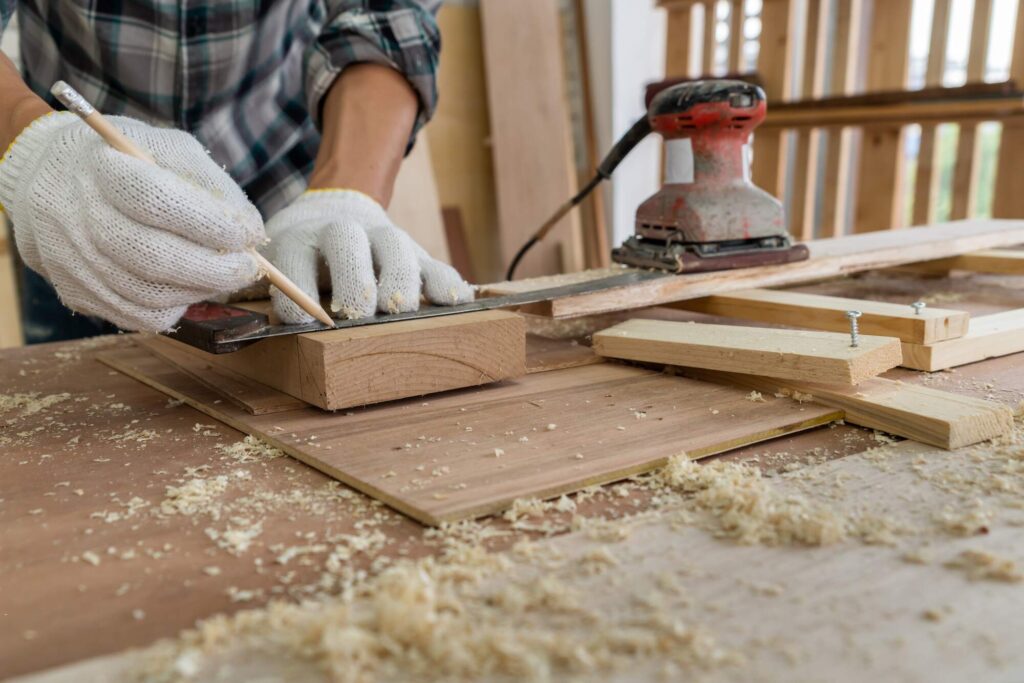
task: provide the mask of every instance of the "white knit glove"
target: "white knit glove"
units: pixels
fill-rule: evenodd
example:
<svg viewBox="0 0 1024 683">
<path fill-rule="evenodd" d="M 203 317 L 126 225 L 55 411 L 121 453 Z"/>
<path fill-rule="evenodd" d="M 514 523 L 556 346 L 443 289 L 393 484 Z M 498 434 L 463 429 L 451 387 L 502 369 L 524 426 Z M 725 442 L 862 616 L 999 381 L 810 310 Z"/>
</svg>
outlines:
<svg viewBox="0 0 1024 683">
<path fill-rule="evenodd" d="M 200 143 L 186 132 L 156 128 L 126 117 L 108 117 L 113 124 L 157 160 L 158 167 L 116 151 L 72 113 L 56 113 L 38 119 L 20 134 L 0 163 L 0 201 L 12 221 L 18 249 L 25 263 L 51 281 L 64 304 L 78 312 L 100 316 L 127 330 L 162 331 L 171 327 L 192 303 L 248 285 L 258 277 L 258 267 L 245 249 L 265 240 L 261 216 L 234 181 L 212 161 Z"/>
<path fill-rule="evenodd" d="M 332 287 L 332 310 L 350 319 L 372 316 L 374 312 L 395 313 L 419 310 L 421 290 L 429 302 L 439 305 L 452 305 L 473 300 L 473 290 L 452 267 L 434 259 L 406 233 L 394 225 L 381 206 L 368 196 L 354 190 L 316 190 L 307 192 L 266 222 L 270 243 L 265 251 L 268 258 L 299 287 L 316 298 L 319 256 L 323 257 L 330 271 Z M 311 322 L 313 318 L 272 287 L 274 310 L 283 321 L 289 323 Z"/>
</svg>

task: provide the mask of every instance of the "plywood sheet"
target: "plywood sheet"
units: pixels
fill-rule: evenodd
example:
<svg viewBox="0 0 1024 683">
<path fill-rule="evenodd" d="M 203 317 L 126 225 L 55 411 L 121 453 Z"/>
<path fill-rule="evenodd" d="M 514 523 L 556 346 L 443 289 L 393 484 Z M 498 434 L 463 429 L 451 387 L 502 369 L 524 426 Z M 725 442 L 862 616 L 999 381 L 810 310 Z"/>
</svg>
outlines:
<svg viewBox="0 0 1024 683">
<path fill-rule="evenodd" d="M 785 399 L 756 402 L 747 400 L 747 391 L 620 365 L 601 364 L 531 375 L 515 382 L 372 407 L 339 415 L 310 409 L 257 417 L 222 400 L 206 386 L 181 373 L 143 349 L 100 355 L 102 361 L 176 397 L 241 431 L 258 436 L 300 460 L 428 525 L 493 514 L 509 507 L 516 498 L 548 498 L 658 467 L 670 456 L 685 453 L 694 459 L 838 419 L 840 412 L 811 403 L 802 404 Z"/>
</svg>

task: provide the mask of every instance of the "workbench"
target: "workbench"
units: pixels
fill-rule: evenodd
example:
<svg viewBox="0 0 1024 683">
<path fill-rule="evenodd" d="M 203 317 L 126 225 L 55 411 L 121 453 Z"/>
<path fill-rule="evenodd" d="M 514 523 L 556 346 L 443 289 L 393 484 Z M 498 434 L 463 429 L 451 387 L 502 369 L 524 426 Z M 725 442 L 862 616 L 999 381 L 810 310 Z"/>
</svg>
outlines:
<svg viewBox="0 0 1024 683">
<path fill-rule="evenodd" d="M 176 633 L 211 615 L 257 607 L 276 597 L 294 600 L 336 594 L 397 559 L 439 555 L 446 547 L 446 534 L 430 529 L 288 457 L 267 458 L 238 444 L 244 435 L 95 360 L 97 354 L 132 347 L 129 335 L 0 351 L 0 402 L 16 394 L 33 394 L 37 402 L 2 416 L 0 439 L 0 677 L 29 674 L 147 644 Z M 892 441 L 889 437 L 848 425 L 833 425 L 732 451 L 718 460 L 756 462 L 765 472 L 778 473 L 811 461 L 816 468 Z M 896 369 L 886 376 L 1017 406 L 1024 397 L 1024 353 L 931 374 Z M 900 280 L 901 296 L 921 295 L 978 313 L 1024 306 L 1021 278 L 926 279 L 912 286 Z M 984 639 L 990 656 L 974 668 L 988 680 L 1024 678 L 1021 659 L 1007 660 L 1024 624 L 1024 587 L 1012 584 L 983 586 L 984 600 L 1004 606 L 1000 618 L 1016 613 L 1013 622 L 990 623 Z M 540 540 L 567 532 L 569 514 L 555 510 L 525 526 L 513 516 L 490 518 L 466 527 L 492 551 L 505 550 L 525 538 Z M 575 497 L 575 514 L 614 519 L 645 509 L 653 495 L 643 487 L 626 484 Z M 656 522 L 637 538 L 635 552 L 664 547 L 669 554 L 727 544 L 691 528 L 681 537 Z M 208 482 L 223 477 L 233 485 L 222 509 L 189 510 L 189 496 L 183 491 L 167 506 L 169 487 L 180 487 L 198 472 Z M 898 642 L 877 642 L 870 665 L 880 672 L 897 660 L 910 681 L 935 673 L 925 660 L 943 647 L 937 640 L 921 650 L 914 640 L 919 669 L 907 662 Z M 873 274 L 860 279 L 802 287 L 800 291 L 885 298 L 884 282 Z M 870 631 L 880 621 L 906 622 L 907 614 L 870 602 L 856 624 L 842 626 L 850 639 L 871 640 Z M 798 553 L 791 563 L 819 562 L 800 551 L 736 547 L 734 567 L 764 568 L 780 553 Z M 799 619 L 800 600 L 776 612 L 751 597 L 751 620 L 763 606 L 766 620 Z M 944 630 L 978 626 L 981 615 L 954 610 L 943 618 Z M 814 584 L 840 601 L 845 594 L 827 575 L 831 560 L 824 559 Z M 1024 561 L 1024 536 L 1003 534 L 1001 553 Z M 342 558 L 314 550 L 325 539 L 350 546 L 351 554 Z M 855 680 L 863 673 L 845 658 L 833 680 Z M 870 577 L 837 573 L 834 581 L 870 587 Z M 611 570 L 627 582 L 635 566 L 622 563 Z M 957 579 L 968 604 L 976 587 Z M 697 314 L 661 310 L 658 315 L 686 318 Z M 968 634 L 958 641 L 960 647 L 983 638 Z M 882 475 L 871 486 L 888 491 Z M 931 628 L 924 621 L 900 628 Z M 794 577 L 810 570 L 792 565 Z M 870 546 L 864 551 L 884 565 Z M 789 656 L 780 645 L 779 660 Z"/>
</svg>

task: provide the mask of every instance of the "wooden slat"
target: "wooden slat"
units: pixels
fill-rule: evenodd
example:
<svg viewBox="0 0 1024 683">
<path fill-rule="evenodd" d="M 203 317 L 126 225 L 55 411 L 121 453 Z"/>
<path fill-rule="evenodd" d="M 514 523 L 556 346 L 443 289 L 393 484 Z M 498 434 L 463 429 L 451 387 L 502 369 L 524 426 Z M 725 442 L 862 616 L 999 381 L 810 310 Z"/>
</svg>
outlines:
<svg viewBox="0 0 1024 683">
<path fill-rule="evenodd" d="M 779 266 L 763 266 L 719 272 L 699 273 L 655 279 L 607 290 L 557 299 L 531 312 L 557 317 L 573 317 L 624 310 L 751 288 L 772 287 L 815 281 L 852 273 L 959 255 L 985 249 L 1013 246 L 1024 242 L 1024 221 L 994 221 L 972 220 L 944 224 L 924 229 L 879 232 L 810 242 L 810 260 Z M 545 278 L 490 285 L 484 291 L 489 294 L 522 292 L 604 277 L 628 271 L 616 269 L 578 273 L 568 278 Z"/>
<path fill-rule="evenodd" d="M 217 394 L 143 350 L 102 354 L 100 360 L 246 433 L 253 434 L 290 455 L 424 523 L 434 525 L 496 513 L 508 508 L 516 498 L 550 498 L 659 467 L 675 454 L 697 458 L 837 420 L 842 412 L 815 404 L 780 401 L 757 403 L 746 400 L 747 391 L 609 363 L 530 375 L 519 381 L 482 389 L 454 392 L 432 397 L 426 406 L 420 400 L 377 406 L 341 415 L 311 409 L 255 417 L 227 402 L 217 402 Z M 635 415 L 642 408 L 644 420 Z"/>
<path fill-rule="evenodd" d="M 696 70 L 693 57 L 694 50 L 693 29 L 694 0 L 660 0 L 658 4 L 666 10 L 666 64 L 665 73 L 667 78 L 686 77 L 692 77 L 696 75 Z"/>
<path fill-rule="evenodd" d="M 761 16 L 762 25 L 757 70 L 763 80 L 770 107 L 772 102 L 788 101 L 794 98 L 793 62 L 795 53 L 795 28 L 798 24 L 799 3 L 789 0 L 764 0 Z M 752 177 L 754 183 L 779 198 L 785 197 L 785 166 L 787 158 L 783 143 L 786 134 L 776 129 L 769 129 L 762 125 L 755 133 L 753 143 Z"/>
<path fill-rule="evenodd" d="M 21 346 L 24 342 L 21 319 L 21 310 L 17 285 L 17 276 L 14 266 L 14 258 L 13 237 L 8 228 L 6 214 L 0 209 L 0 348 Z"/>
<path fill-rule="evenodd" d="M 802 241 L 814 239 L 814 214 L 818 174 L 818 160 L 821 131 L 802 128 L 796 135 L 791 178 L 793 184 L 790 190 L 788 216 L 790 233 Z M 801 98 L 816 98 L 824 95 L 824 68 L 828 49 L 826 31 L 830 22 L 828 2 L 810 2 L 805 13 L 802 86 L 800 94 Z"/>
<path fill-rule="evenodd" d="M 1008 434 L 1013 428 L 1013 414 L 1009 407 L 994 402 L 880 378 L 871 379 L 855 387 L 847 387 L 777 380 L 751 375 L 684 369 L 686 375 L 711 381 L 720 381 L 765 392 L 796 391 L 806 395 L 808 400 L 820 401 L 843 410 L 847 422 L 893 434 L 946 449 L 956 449 Z"/>
<path fill-rule="evenodd" d="M 743 0 L 732 0 L 730 4 L 729 24 L 728 61 L 727 72 L 734 73 L 743 73 L 745 68 L 743 53 L 744 38 L 743 33 L 743 27 L 745 18 Z"/>
<path fill-rule="evenodd" d="M 915 194 L 913 210 L 913 224 L 918 225 L 933 222 L 935 218 L 935 210 L 940 180 L 936 140 L 936 125 L 932 123 L 921 123 L 920 139 L 915 182 Z M 951 14 L 950 8 L 951 0 L 935 0 L 932 21 L 928 58 L 925 77 L 925 87 L 941 86 L 945 69 Z"/>
<path fill-rule="evenodd" d="M 1024 165 L 1019 161 L 1020 150 L 1024 148 L 1024 121 L 1004 122 L 1001 136 L 992 211 L 994 217 L 1024 217 L 1024 193 L 1020 191 L 1024 184 Z M 1018 7 L 1014 33 L 1014 43 L 1009 76 L 1011 80 L 1024 81 L 1024 8 Z"/>
<path fill-rule="evenodd" d="M 715 53 L 717 45 L 716 36 L 716 27 L 717 23 L 716 10 L 716 4 L 715 0 L 707 0 L 702 3 L 704 20 L 702 44 L 702 75 L 709 76 L 715 74 Z"/>
<path fill-rule="evenodd" d="M 821 237 L 841 236 L 845 231 L 846 219 L 849 207 L 849 191 L 852 163 L 853 130 L 834 129 L 823 131 L 826 140 L 824 177 L 822 182 Z M 862 26 L 863 0 L 835 0 L 835 19 L 831 42 L 833 48 L 830 95 L 843 95 L 853 93 L 857 79 L 857 70 L 862 67 L 860 44 Z"/>
<path fill-rule="evenodd" d="M 873 126 L 864 129 L 859 167 L 857 193 L 853 226 L 853 232 L 867 232 L 902 226 L 902 201 L 905 167 L 903 156 L 904 135 L 902 126 Z M 906 86 L 909 63 L 908 47 L 911 18 L 912 0 L 876 0 L 873 4 L 869 41 L 866 86 L 868 90 L 900 89 Z"/>
<path fill-rule="evenodd" d="M 907 342 L 929 344 L 963 336 L 967 332 L 970 316 L 967 312 L 937 308 L 924 308 L 918 313 L 909 305 L 819 295 L 788 291 L 754 289 L 677 302 L 673 307 L 711 315 L 729 317 L 775 324 L 838 332 L 849 331 L 849 322 L 845 312 L 852 310 L 860 311 L 859 328 L 863 334 L 895 337 Z"/>
<path fill-rule="evenodd" d="M 960 123 L 953 180 L 951 213 L 950 218 L 954 220 L 963 218 L 974 214 L 977 198 L 980 147 L 976 144 L 977 132 L 977 123 Z M 984 80 L 990 37 L 990 28 L 992 16 L 992 0 L 975 0 L 967 69 L 967 82 L 979 82 Z"/>
<path fill-rule="evenodd" d="M 652 320 L 636 318 L 616 325 L 593 335 L 593 349 L 599 355 L 612 358 L 759 375 L 801 381 L 818 381 L 831 384 L 854 385 L 898 366 L 901 360 L 900 342 L 897 338 L 862 335 L 856 347 L 852 347 L 850 335 L 840 333 Z"/>
<path fill-rule="evenodd" d="M 927 371 L 936 371 L 1024 351 L 1024 308 L 972 318 L 968 333 L 961 338 L 928 345 L 916 344 L 903 344 L 904 367 Z"/>
<path fill-rule="evenodd" d="M 830 127 L 854 125 L 859 123 L 872 125 L 872 130 L 890 124 L 906 124 L 925 121 L 944 122 L 997 120 L 1024 117 L 1024 97 L 1019 92 L 1005 95 L 981 98 L 974 100 L 914 101 L 898 104 L 819 108 L 812 107 L 802 108 L 794 107 L 778 112 L 761 127 L 769 129 L 808 127 Z"/>
<path fill-rule="evenodd" d="M 576 193 L 577 183 L 564 72 L 558 0 L 534 0 L 522 3 L 511 3 L 504 0 L 482 0 L 480 5 L 484 34 L 484 53 L 487 75 L 492 148 L 495 169 L 502 262 L 507 266 L 518 250 L 555 209 Z M 536 246 L 521 264 L 518 274 L 524 276 L 574 271 L 583 268 L 583 253 L 578 212 L 570 212 L 544 241 Z"/>
<path fill-rule="evenodd" d="M 217 355 L 202 354 L 209 364 L 228 369 L 327 410 L 359 406 L 489 383 L 525 374 L 525 326 L 520 316 L 502 311 L 483 311 L 473 313 L 405 321 L 265 339 L 233 353 Z"/>
<path fill-rule="evenodd" d="M 952 270 L 964 270 L 978 273 L 1008 275 L 1024 275 L 1024 250 L 986 250 L 949 258 L 912 264 L 904 268 L 923 273 L 945 274 Z"/>
</svg>

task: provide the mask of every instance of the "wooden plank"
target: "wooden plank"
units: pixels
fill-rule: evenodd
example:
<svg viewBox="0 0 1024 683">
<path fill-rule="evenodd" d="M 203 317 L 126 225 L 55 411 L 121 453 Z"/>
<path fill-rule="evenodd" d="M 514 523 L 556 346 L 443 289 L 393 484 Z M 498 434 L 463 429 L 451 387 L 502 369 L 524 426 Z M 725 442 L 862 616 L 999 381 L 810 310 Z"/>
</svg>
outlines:
<svg viewBox="0 0 1024 683">
<path fill-rule="evenodd" d="M 576 193 L 577 184 L 561 45 L 561 27 L 557 0 L 536 0 L 524 3 L 511 3 L 504 0 L 480 0 L 481 16 L 484 33 L 484 53 L 487 75 L 492 147 L 495 172 L 502 262 L 507 266 L 521 246 L 555 209 Z M 570 212 L 554 229 L 547 239 L 533 249 L 520 266 L 519 276 L 539 275 L 580 270 L 583 266 L 583 253 L 578 212 Z"/>
<path fill-rule="evenodd" d="M 913 212 L 913 224 L 918 225 L 934 221 L 940 178 L 936 140 L 936 125 L 932 123 L 921 123 L 920 139 L 917 163 Z M 941 86 L 944 74 L 950 26 L 951 13 L 950 8 L 951 0 L 934 0 L 930 42 L 925 78 L 925 87 Z"/>
<path fill-rule="evenodd" d="M 21 318 L 21 311 L 14 260 L 13 236 L 9 229 L 6 215 L 0 208 L 0 348 L 14 347 L 23 345 L 24 341 Z"/>
<path fill-rule="evenodd" d="M 783 325 L 846 333 L 850 327 L 845 311 L 856 310 L 863 314 L 858 321 L 861 333 L 896 338 L 906 342 L 929 344 L 963 336 L 967 332 L 970 316 L 967 312 L 938 308 L 924 308 L 918 314 L 911 306 L 889 303 L 778 290 L 754 289 L 677 302 L 674 307 L 701 313 Z"/>
<path fill-rule="evenodd" d="M 470 313 L 266 339 L 233 353 L 216 355 L 199 352 L 209 364 L 228 369 L 327 410 L 346 408 L 489 383 L 520 376 L 525 373 L 525 327 L 520 315 L 501 311 L 482 311 Z"/>
<path fill-rule="evenodd" d="M 805 382 L 781 381 L 760 376 L 690 369 L 682 370 L 686 375 L 710 381 L 720 381 L 765 392 L 796 391 L 806 395 L 806 400 L 816 400 L 843 410 L 848 422 L 947 449 L 956 449 L 1005 435 L 1013 430 L 1013 412 L 1006 406 L 990 401 L 959 395 L 930 388 L 881 378 L 873 378 L 854 388 Z"/>
<path fill-rule="evenodd" d="M 977 200 L 978 175 L 980 168 L 980 149 L 976 143 L 977 124 L 965 122 L 960 124 L 954 169 L 950 218 L 956 220 L 974 214 Z M 979 82 L 984 80 L 990 39 L 990 30 L 992 15 L 992 0 L 975 0 L 967 67 L 967 82 Z"/>
<path fill-rule="evenodd" d="M 715 72 L 715 57 L 717 45 L 717 38 L 716 33 L 717 21 L 716 11 L 717 7 L 717 0 L 705 0 L 702 4 L 703 14 L 702 63 L 702 76 L 713 76 Z"/>
<path fill-rule="evenodd" d="M 242 431 L 257 436 L 294 457 L 430 526 L 492 514 L 508 508 L 516 498 L 551 498 L 597 484 L 618 480 L 663 465 L 670 456 L 682 454 L 697 458 L 833 421 L 841 412 L 811 403 L 749 401 L 742 390 L 610 363 L 530 375 L 517 382 L 436 396 L 428 402 L 406 401 L 343 414 L 324 413 L 313 408 L 268 416 L 253 416 L 227 402 L 215 403 L 217 394 L 144 350 L 103 354 L 100 360 Z"/>
<path fill-rule="evenodd" d="M 473 261 L 471 256 L 461 209 L 457 207 L 442 207 L 442 217 L 452 265 L 467 282 L 477 282 Z"/>
<path fill-rule="evenodd" d="M 864 128 L 858 179 L 858 185 L 853 224 L 853 232 L 867 232 L 892 228 L 903 224 L 902 197 L 905 168 L 903 153 L 904 132 L 901 126 L 879 126 Z M 912 0 L 877 0 L 873 3 L 866 84 L 867 90 L 901 89 L 906 86 L 909 66 L 909 46 Z"/>
<path fill-rule="evenodd" d="M 1024 185 L 1024 164 L 1020 164 L 1019 151 L 1024 148 L 1024 121 L 1015 120 L 1011 122 L 1004 122 L 1001 134 L 992 209 L 992 216 L 997 217 L 1024 217 L 1024 192 L 1019 191 Z M 1009 78 L 1018 82 L 1024 81 L 1024 12 L 1018 7 L 1014 31 L 1013 48 L 1009 73 Z"/>
<path fill-rule="evenodd" d="M 484 283 L 503 276 L 504 270 L 499 251 L 497 228 L 498 220 L 493 162 L 490 141 L 491 137 L 479 7 L 475 4 L 446 2 L 438 11 L 438 23 L 444 43 L 438 69 L 438 88 L 441 94 L 436 112 L 422 133 L 429 139 L 437 186 L 442 206 L 459 208 L 463 219 L 474 272 Z"/>
<path fill-rule="evenodd" d="M 743 73 L 745 69 L 743 46 L 745 42 L 743 32 L 745 16 L 743 0 L 731 0 L 729 8 L 729 28 L 727 73 Z"/>
<path fill-rule="evenodd" d="M 881 232 L 809 242 L 810 260 L 779 266 L 766 266 L 717 272 L 699 273 L 654 279 L 631 285 L 554 300 L 530 312 L 561 318 L 574 317 L 632 309 L 739 290 L 796 284 L 925 260 L 948 257 L 990 248 L 1013 246 L 1024 242 L 1024 222 L 1007 220 L 969 220 L 916 229 Z M 484 289 L 487 294 L 511 293 L 556 286 L 564 279 L 555 277 L 533 281 L 527 280 L 491 285 Z M 585 280 L 625 272 L 621 269 L 573 273 L 564 282 Z"/>
<path fill-rule="evenodd" d="M 639 319 L 633 319 L 593 334 L 593 349 L 599 355 L 612 358 L 759 375 L 785 379 L 854 385 L 898 366 L 902 359 L 899 339 L 861 335 L 857 347 L 852 347 L 850 335 L 838 333 Z"/>
<path fill-rule="evenodd" d="M 821 139 L 821 130 L 801 129 L 796 135 L 793 159 L 792 182 L 787 213 L 790 233 L 801 242 L 813 239 L 815 235 L 815 207 L 817 195 L 818 161 Z M 805 13 L 804 40 L 802 69 L 803 75 L 800 96 L 804 98 L 818 98 L 824 94 L 824 66 L 827 61 L 828 45 L 826 31 L 829 25 L 829 3 L 812 2 L 808 4 Z"/>
<path fill-rule="evenodd" d="M 665 73 L 667 78 L 684 77 L 696 77 L 694 51 L 693 28 L 694 0 L 659 0 L 659 5 L 666 10 L 666 54 Z"/>
<path fill-rule="evenodd" d="M 942 274 L 954 270 L 961 270 L 988 274 L 1011 275 L 1024 275 L 1024 250 L 986 250 L 949 258 L 911 264 L 904 267 L 910 270 L 923 273 Z"/>
<path fill-rule="evenodd" d="M 964 365 L 1024 351 L 1024 308 L 976 317 L 971 322 L 969 332 L 960 338 L 928 345 L 903 343 L 904 360 L 902 366 L 930 372 Z"/>
</svg>

